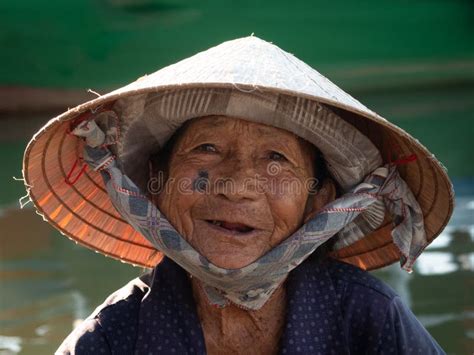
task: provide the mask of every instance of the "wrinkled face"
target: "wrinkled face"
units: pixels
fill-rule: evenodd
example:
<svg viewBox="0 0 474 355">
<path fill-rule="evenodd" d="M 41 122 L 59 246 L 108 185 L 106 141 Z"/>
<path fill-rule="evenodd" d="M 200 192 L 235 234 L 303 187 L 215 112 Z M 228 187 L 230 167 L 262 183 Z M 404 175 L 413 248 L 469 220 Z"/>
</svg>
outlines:
<svg viewBox="0 0 474 355">
<path fill-rule="evenodd" d="M 193 120 L 176 142 L 170 157 L 166 183 L 154 200 L 158 207 L 182 236 L 199 252 L 215 265 L 228 269 L 239 268 L 250 264 L 296 231 L 303 223 L 309 194 L 308 187 L 313 181 L 314 148 L 288 131 L 235 118 L 220 116 L 209 116 Z"/>
</svg>

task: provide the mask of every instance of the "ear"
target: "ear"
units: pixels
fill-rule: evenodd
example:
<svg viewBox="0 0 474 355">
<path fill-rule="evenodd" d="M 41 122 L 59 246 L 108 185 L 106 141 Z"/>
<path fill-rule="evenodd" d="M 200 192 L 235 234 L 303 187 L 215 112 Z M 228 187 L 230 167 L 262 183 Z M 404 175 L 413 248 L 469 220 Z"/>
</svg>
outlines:
<svg viewBox="0 0 474 355">
<path fill-rule="evenodd" d="M 324 206 L 336 199 L 336 187 L 334 181 L 330 178 L 324 179 L 324 181 L 320 189 L 315 193 L 309 194 L 308 198 L 305 211 L 304 222 L 305 223 L 315 216 L 318 213 L 322 210 Z"/>
</svg>

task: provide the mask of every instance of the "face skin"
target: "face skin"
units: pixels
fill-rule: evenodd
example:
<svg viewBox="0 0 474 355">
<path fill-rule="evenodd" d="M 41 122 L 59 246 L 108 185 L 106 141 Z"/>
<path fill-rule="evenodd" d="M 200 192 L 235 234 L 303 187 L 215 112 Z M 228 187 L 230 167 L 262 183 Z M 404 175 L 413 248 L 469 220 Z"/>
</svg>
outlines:
<svg viewBox="0 0 474 355">
<path fill-rule="evenodd" d="M 335 196 L 334 184 L 326 182 L 316 195 L 308 194 L 308 181 L 313 178 L 314 147 L 288 131 L 239 119 L 222 116 L 209 116 L 193 120 L 177 140 L 170 156 L 166 183 L 160 194 L 154 196 L 154 202 L 175 228 L 194 248 L 215 265 L 227 269 L 241 268 L 255 261 L 289 236 Z"/>
</svg>

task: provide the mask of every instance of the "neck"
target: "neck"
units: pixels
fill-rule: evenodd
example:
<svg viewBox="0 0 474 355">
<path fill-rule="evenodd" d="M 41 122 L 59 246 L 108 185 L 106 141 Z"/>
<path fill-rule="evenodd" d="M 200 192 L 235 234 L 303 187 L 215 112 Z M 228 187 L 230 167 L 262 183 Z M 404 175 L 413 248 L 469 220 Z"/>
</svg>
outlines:
<svg viewBox="0 0 474 355">
<path fill-rule="evenodd" d="M 257 354 L 275 354 L 278 350 L 278 342 L 283 330 L 285 320 L 286 296 L 284 284 L 279 287 L 260 310 L 245 310 L 232 304 L 222 308 L 210 305 L 203 290 L 201 281 L 192 278 L 192 287 L 197 309 L 205 339 L 207 352 L 211 354 L 226 354 L 249 353 L 249 349 Z"/>
</svg>

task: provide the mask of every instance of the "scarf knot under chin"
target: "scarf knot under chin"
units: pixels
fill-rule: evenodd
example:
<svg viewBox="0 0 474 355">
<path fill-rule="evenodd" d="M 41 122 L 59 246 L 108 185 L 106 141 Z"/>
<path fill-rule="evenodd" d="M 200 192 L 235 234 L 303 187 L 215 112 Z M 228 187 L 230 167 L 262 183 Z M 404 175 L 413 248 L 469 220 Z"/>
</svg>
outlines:
<svg viewBox="0 0 474 355">
<path fill-rule="evenodd" d="M 399 175 L 395 166 L 386 165 L 375 170 L 360 183 L 342 196 L 330 203 L 321 211 L 281 243 L 252 263 L 239 269 L 224 269 L 212 264 L 200 254 L 182 237 L 157 208 L 122 171 L 108 148 L 107 137 L 92 120 L 81 124 L 73 130 L 73 134 L 86 138 L 86 144 L 84 151 L 84 159 L 93 169 L 101 172 L 110 198 L 114 206 L 124 219 L 145 237 L 149 242 L 191 274 L 203 282 L 205 292 L 210 302 L 215 305 L 224 306 L 230 302 L 246 309 L 260 309 L 284 280 L 290 271 L 299 265 L 307 258 L 322 244 L 330 238 L 338 235 L 337 248 L 349 245 L 379 227 L 387 210 L 391 217 L 394 225 L 392 236 L 402 255 L 400 265 L 409 272 L 415 260 L 427 244 L 424 228 L 422 211 L 408 186 Z"/>
</svg>

